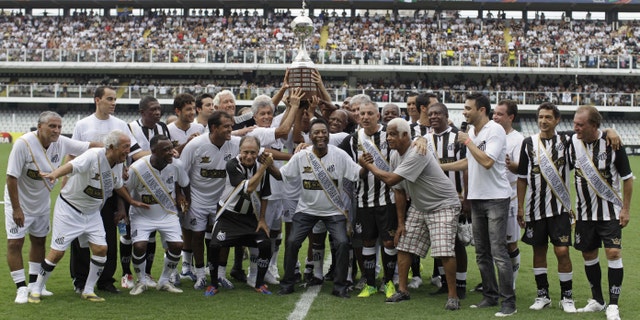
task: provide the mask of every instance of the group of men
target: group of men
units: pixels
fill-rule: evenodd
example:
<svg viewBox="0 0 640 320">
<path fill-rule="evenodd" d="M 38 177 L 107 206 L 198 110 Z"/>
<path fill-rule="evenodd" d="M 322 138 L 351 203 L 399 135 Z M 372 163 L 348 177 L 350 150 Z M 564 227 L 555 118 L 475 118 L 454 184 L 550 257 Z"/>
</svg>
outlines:
<svg viewBox="0 0 640 320">
<path fill-rule="evenodd" d="M 382 123 L 378 105 L 365 95 L 352 96 L 343 106 L 332 105 L 317 71 L 313 76 L 321 97 L 305 100 L 303 91 L 284 84 L 274 97 L 257 96 L 248 115 L 235 116 L 235 98 L 230 91 L 196 97 L 181 93 L 173 99 L 177 120 L 167 126 L 161 122 L 160 104 L 151 96 L 140 100 L 140 119 L 128 124 L 114 117 L 116 91 L 100 86 L 95 93 L 96 113 L 78 122 L 72 140 L 60 135 L 61 117 L 52 111 L 41 114 L 37 131 L 18 139 L 10 155 L 6 191 L 6 227 L 9 240 L 8 261 L 17 290 L 16 303 L 36 302 L 50 294 L 44 284 L 69 245 L 73 248 L 71 266 L 75 289 L 88 301 L 102 301 L 93 287 L 117 294 L 113 277 L 118 259 L 116 224 L 123 219 L 129 222 L 126 234 L 121 234 L 122 287 L 131 288 L 130 294 L 137 295 L 154 285 L 157 289 L 178 293 L 181 280 L 190 279 L 209 296 L 234 285 L 226 278 L 228 247 L 237 247 L 231 276 L 249 283 L 260 294 L 271 294 L 268 284 L 280 284 L 279 294 L 291 294 L 300 278 L 298 252 L 305 238 L 328 231 L 331 236 L 333 295 L 347 299 L 354 287 L 355 268 L 362 270 L 358 297 L 367 298 L 382 290 L 389 304 L 410 299 L 408 288 L 419 287 L 419 259 L 429 251 L 441 266 L 442 292 L 447 294 L 446 310 L 457 310 L 466 295 L 467 262 L 465 244 L 459 234 L 459 221 L 472 221 L 477 263 L 481 275 L 483 299 L 471 308 L 500 307 L 496 317 L 516 314 L 515 278 L 521 261 L 517 241 L 524 227 L 523 241 L 534 248 L 533 264 L 538 295 L 530 309 L 539 310 L 550 306 L 546 253 L 550 239 L 558 260 L 562 310 L 569 312 L 592 312 L 606 309 L 607 319 L 619 319 L 618 299 L 622 282 L 621 229 L 628 223 L 632 188 L 632 175 L 627 157 L 613 130 L 599 130 L 602 119 L 595 107 L 579 107 L 574 118 L 574 132 L 556 132 L 561 115 L 555 105 L 544 102 L 536 111 L 540 132 L 526 139 L 512 127 L 518 112 L 513 101 L 500 101 L 492 114 L 489 98 L 480 94 L 467 95 L 463 113 L 468 123 L 458 128 L 449 122 L 447 107 L 430 94 L 413 95 L 408 98 L 409 121 L 391 116 Z M 585 308 L 576 309 L 572 298 L 571 225 L 576 219 L 575 248 L 582 251 L 592 296 Z M 311 260 L 315 268 L 306 285 L 323 284 L 324 237 L 312 236 Z M 68 175 L 54 208 L 51 249 L 45 259 L 44 242 L 49 229 L 49 192 L 57 179 Z M 165 254 L 163 271 L 156 283 L 151 274 L 156 230 L 160 233 Z M 598 249 L 603 243 L 609 265 L 609 306 L 602 296 Z M 32 240 L 27 288 L 20 251 L 27 232 Z M 284 277 L 278 282 L 277 260 L 283 221 L 285 225 Z M 571 170 L 575 170 L 577 204 L 574 211 L 568 191 Z M 248 276 L 242 268 L 242 246 L 252 247 Z M 380 288 L 376 285 L 377 259 L 381 262 L 383 278 Z M 283 100 L 287 107 L 285 113 L 275 117 L 275 108 Z M 78 156 L 61 166 L 64 155 Z M 207 285 L 205 266 L 209 269 L 210 281 Z M 176 271 L 182 257 L 182 272 Z M 407 279 L 412 268 L 415 279 Z"/>
</svg>

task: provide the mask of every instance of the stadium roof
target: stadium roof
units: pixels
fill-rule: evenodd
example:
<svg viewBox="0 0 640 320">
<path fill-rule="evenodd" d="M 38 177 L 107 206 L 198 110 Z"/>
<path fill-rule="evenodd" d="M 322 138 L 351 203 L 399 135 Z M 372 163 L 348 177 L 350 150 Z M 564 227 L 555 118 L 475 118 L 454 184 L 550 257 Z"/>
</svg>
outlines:
<svg viewBox="0 0 640 320">
<path fill-rule="evenodd" d="M 568 1 L 546 0 L 417 0 L 306 0 L 308 6 L 319 9 L 324 8 L 388 9 L 414 9 L 473 10 L 479 9 L 492 10 L 524 10 L 547 11 L 580 10 L 585 11 L 631 11 L 640 12 L 640 0 L 572 0 Z M 145 8 L 283 8 L 301 8 L 302 0 L 0 0 L 0 8 L 114 8 L 118 6 L 122 7 Z"/>
</svg>

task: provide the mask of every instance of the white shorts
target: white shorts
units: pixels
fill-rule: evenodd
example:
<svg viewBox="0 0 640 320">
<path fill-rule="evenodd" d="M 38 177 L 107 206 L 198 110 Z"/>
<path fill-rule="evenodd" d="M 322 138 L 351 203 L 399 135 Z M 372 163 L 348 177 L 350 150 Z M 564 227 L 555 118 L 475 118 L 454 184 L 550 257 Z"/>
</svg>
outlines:
<svg viewBox="0 0 640 320">
<path fill-rule="evenodd" d="M 182 233 L 177 215 L 167 214 L 157 217 L 150 217 L 144 214 L 130 214 L 131 236 L 133 243 L 149 241 L 150 234 L 154 231 L 158 231 L 161 236 L 162 242 L 182 242 Z"/>
<path fill-rule="evenodd" d="M 207 230 L 207 226 L 212 225 L 215 218 L 217 208 L 216 204 L 213 208 L 209 208 L 203 209 L 190 207 L 187 213 L 182 220 L 181 223 L 182 228 L 196 232 L 202 232 Z"/>
<path fill-rule="evenodd" d="M 283 199 L 275 199 L 273 200 L 268 200 L 268 204 L 266 210 L 265 217 L 267 225 L 270 230 L 278 231 L 282 229 L 283 203 L 282 205 Z"/>
<path fill-rule="evenodd" d="M 99 211 L 88 214 L 84 214 L 80 213 L 58 197 L 54 207 L 54 215 L 53 222 L 51 243 L 50 247 L 55 250 L 61 251 L 65 251 L 74 239 L 78 238 L 81 247 L 88 247 L 89 243 L 97 245 L 107 246 L 106 240 L 106 236 L 101 216 Z"/>
<path fill-rule="evenodd" d="M 521 229 L 518 223 L 517 218 L 517 200 L 510 202 L 509 210 L 506 228 L 506 243 L 515 243 L 520 239 Z"/>
<path fill-rule="evenodd" d="M 296 200 L 287 199 L 283 199 L 282 202 L 282 221 L 286 223 L 291 223 L 292 221 L 293 216 L 297 207 L 298 202 L 297 198 Z"/>
<path fill-rule="evenodd" d="M 50 230 L 50 217 L 48 213 L 44 215 L 24 215 L 24 227 L 18 227 L 13 218 L 13 210 L 10 203 L 5 203 L 5 226 L 7 239 L 21 239 L 25 238 L 26 234 L 41 238 L 46 237 Z"/>
</svg>

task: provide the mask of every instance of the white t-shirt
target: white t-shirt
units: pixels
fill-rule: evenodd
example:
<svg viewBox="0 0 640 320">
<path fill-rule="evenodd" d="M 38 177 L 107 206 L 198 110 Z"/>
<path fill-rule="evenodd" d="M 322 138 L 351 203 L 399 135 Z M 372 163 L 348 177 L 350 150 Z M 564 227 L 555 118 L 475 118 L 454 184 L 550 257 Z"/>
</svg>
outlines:
<svg viewBox="0 0 640 320">
<path fill-rule="evenodd" d="M 303 151 L 299 152 L 292 157 L 287 164 L 280 169 L 286 184 L 297 179 L 302 179 L 302 190 L 300 198 L 295 212 L 301 212 L 312 215 L 321 216 L 342 215 L 341 211 L 336 208 L 318 182 L 307 157 L 307 153 L 312 151 L 312 145 Z M 360 166 L 351 159 L 346 152 L 333 145 L 328 145 L 328 153 L 320 159 L 324 167 L 332 180 L 337 183 L 337 187 L 340 192 L 343 190 L 343 178 L 354 182 L 358 180 L 359 174 Z"/>
<path fill-rule="evenodd" d="M 60 193 L 65 199 L 69 203 L 84 214 L 98 213 L 102 207 L 105 200 L 113 194 L 113 190 L 123 187 L 123 180 L 122 176 L 123 168 L 123 163 L 116 164 L 112 169 L 107 161 L 105 148 L 92 148 L 71 161 L 73 169 L 66 184 L 62 189 Z M 108 174 L 112 175 L 112 186 L 103 186 L 104 179 L 101 177 Z"/>
<path fill-rule="evenodd" d="M 486 169 L 478 163 L 470 151 L 467 152 L 469 189 L 467 198 L 473 200 L 481 200 L 510 198 L 512 191 L 506 176 L 506 134 L 503 127 L 490 119 L 482 128 L 476 137 L 474 128 L 469 129 L 469 136 L 477 147 L 487 153 L 487 156 L 494 160 L 494 164 L 490 169 Z"/>
<path fill-rule="evenodd" d="M 102 142 L 104 137 L 110 132 L 117 129 L 127 133 L 131 141 L 132 151 L 128 154 L 130 156 L 143 150 L 139 148 L 135 149 L 133 148 L 137 145 L 137 141 L 135 137 L 131 132 L 126 122 L 113 116 L 111 116 L 105 120 L 99 119 L 93 114 L 80 120 L 76 123 L 72 137 L 72 139 L 81 141 L 98 142 Z"/>
<path fill-rule="evenodd" d="M 196 123 L 192 123 L 189 128 L 189 129 L 185 131 L 177 127 L 174 122 L 167 126 L 171 136 L 171 140 L 174 146 L 175 147 L 183 144 L 187 142 L 189 137 L 194 133 L 203 134 L 205 130 L 201 124 Z"/>
<path fill-rule="evenodd" d="M 163 189 L 170 194 L 173 199 L 175 199 L 175 183 L 177 182 L 181 187 L 185 187 L 189 185 L 189 179 L 187 174 L 184 170 L 173 163 L 169 163 L 160 171 L 151 166 L 150 161 L 151 154 L 140 159 L 132 164 L 129 170 L 129 178 L 126 184 L 132 198 L 142 202 L 142 196 L 149 197 L 154 197 L 151 193 L 139 179 L 138 175 L 131 169 L 134 168 L 140 173 L 150 170 L 156 178 L 162 182 L 164 186 Z M 166 216 L 167 213 L 160 204 L 151 204 L 149 209 L 138 208 L 133 206 L 130 207 L 129 211 L 131 215 L 140 215 L 149 218 Z"/>
<path fill-rule="evenodd" d="M 39 171 L 50 172 L 59 167 L 65 155 L 69 154 L 77 156 L 89 149 L 89 142 L 73 140 L 61 135 L 56 142 L 52 142 L 46 150 L 43 150 L 51 167 L 39 168 L 35 165 L 33 157 L 24 139 L 17 139 L 14 144 L 9 156 L 7 168 L 7 175 L 17 178 L 19 201 L 24 214 L 27 215 L 37 216 L 50 214 L 50 194 L 44 182 L 40 176 Z M 4 194 L 5 207 L 11 207 L 7 185 Z M 31 148 L 43 148 L 41 144 L 36 145 L 30 145 Z M 37 132 L 27 133 L 37 135 Z"/>
<path fill-rule="evenodd" d="M 506 137 L 506 151 L 512 162 L 519 162 L 520 153 L 522 144 L 524 137 L 521 133 L 513 129 Z M 512 189 L 511 198 L 517 197 L 517 185 L 518 175 L 513 173 L 507 168 L 506 172 L 507 178 L 509 182 Z"/>
<path fill-rule="evenodd" d="M 183 166 L 189 177 L 191 193 L 191 208 L 199 210 L 208 210 L 212 212 L 216 212 L 216 206 L 224 190 L 227 175 L 226 170 L 226 162 L 239 154 L 239 146 L 240 138 L 233 136 L 219 148 L 211 142 L 209 135 L 201 135 L 191 140 L 184 148 L 180 158 Z"/>
</svg>

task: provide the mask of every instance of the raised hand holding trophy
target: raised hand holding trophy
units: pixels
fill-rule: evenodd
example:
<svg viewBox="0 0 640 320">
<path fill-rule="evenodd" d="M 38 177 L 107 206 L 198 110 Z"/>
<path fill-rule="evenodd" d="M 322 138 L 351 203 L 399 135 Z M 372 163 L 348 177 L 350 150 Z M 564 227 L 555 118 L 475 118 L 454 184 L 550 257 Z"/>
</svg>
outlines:
<svg viewBox="0 0 640 320">
<path fill-rule="evenodd" d="M 305 1 L 303 1 L 302 14 L 294 19 L 290 25 L 299 43 L 299 47 L 298 52 L 292 63 L 290 68 L 288 68 L 288 82 L 291 87 L 299 87 L 305 92 L 303 99 L 307 100 L 311 100 L 313 96 L 318 96 L 318 89 L 312 78 L 312 72 L 316 69 L 307 52 L 305 42 L 314 33 L 314 28 L 312 20 L 308 17 L 304 16 L 304 12 L 306 5 Z"/>
</svg>

